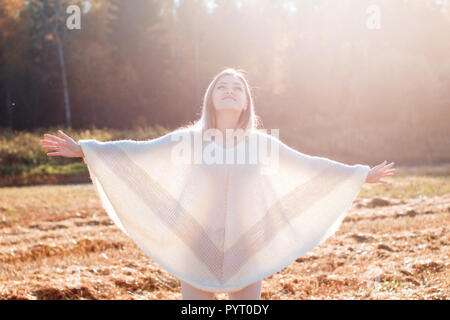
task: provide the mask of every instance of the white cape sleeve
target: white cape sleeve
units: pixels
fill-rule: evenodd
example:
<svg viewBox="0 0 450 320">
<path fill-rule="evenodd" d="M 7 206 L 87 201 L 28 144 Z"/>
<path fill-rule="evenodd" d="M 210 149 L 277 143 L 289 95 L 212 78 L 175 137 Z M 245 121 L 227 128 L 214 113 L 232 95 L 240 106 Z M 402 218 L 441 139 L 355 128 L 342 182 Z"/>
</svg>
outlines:
<svg viewBox="0 0 450 320">
<path fill-rule="evenodd" d="M 304 154 L 289 147 L 279 140 L 267 135 L 259 136 L 270 141 L 278 155 L 275 168 L 270 174 L 251 174 L 249 170 L 241 170 L 230 176 L 231 185 L 229 189 L 233 196 L 234 210 L 228 213 L 227 222 L 227 243 L 225 247 L 225 274 L 234 285 L 255 282 L 281 270 L 302 255 L 313 249 L 336 232 L 362 187 L 370 170 L 370 166 L 359 164 L 349 165 L 325 158 Z"/>
<path fill-rule="evenodd" d="M 207 257 L 201 249 L 205 246 L 211 247 L 211 242 L 203 238 L 203 228 L 196 217 L 209 211 L 204 204 L 214 204 L 203 196 L 214 183 L 214 179 L 203 179 L 201 167 L 173 161 L 173 151 L 184 149 L 176 147 L 186 132 L 173 132 L 162 137 L 147 141 L 124 140 L 109 142 L 101 142 L 91 139 L 78 141 L 84 154 L 84 161 L 88 168 L 91 180 L 105 210 L 118 227 L 130 237 L 144 253 L 163 268 L 180 279 L 207 288 L 211 286 L 220 286 L 210 271 L 208 265 L 204 260 L 213 261 L 217 257 L 211 256 Z"/>
</svg>

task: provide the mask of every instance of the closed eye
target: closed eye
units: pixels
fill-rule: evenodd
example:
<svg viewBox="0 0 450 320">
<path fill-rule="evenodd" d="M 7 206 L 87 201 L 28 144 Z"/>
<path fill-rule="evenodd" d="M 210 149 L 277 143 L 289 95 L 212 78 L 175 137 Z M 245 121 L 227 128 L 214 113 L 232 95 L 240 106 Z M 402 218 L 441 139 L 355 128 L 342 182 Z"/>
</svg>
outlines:
<svg viewBox="0 0 450 320">
<path fill-rule="evenodd" d="M 216 88 L 221 89 L 226 87 L 224 85 L 220 85 Z M 235 87 L 233 88 L 241 91 L 242 91 L 242 88 L 240 87 Z"/>
</svg>

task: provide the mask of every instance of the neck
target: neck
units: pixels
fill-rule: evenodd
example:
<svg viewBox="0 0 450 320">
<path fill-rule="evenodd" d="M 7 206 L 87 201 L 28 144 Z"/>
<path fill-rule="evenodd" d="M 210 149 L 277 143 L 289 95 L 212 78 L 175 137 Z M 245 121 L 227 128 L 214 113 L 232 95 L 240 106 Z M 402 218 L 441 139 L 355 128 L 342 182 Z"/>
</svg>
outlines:
<svg viewBox="0 0 450 320">
<path fill-rule="evenodd" d="M 217 129 L 222 131 L 223 135 L 224 134 L 226 133 L 225 129 L 235 129 L 236 126 L 240 115 L 240 112 L 231 111 L 223 110 L 225 111 L 216 112 L 216 116 L 217 124 L 216 122 Z"/>
</svg>

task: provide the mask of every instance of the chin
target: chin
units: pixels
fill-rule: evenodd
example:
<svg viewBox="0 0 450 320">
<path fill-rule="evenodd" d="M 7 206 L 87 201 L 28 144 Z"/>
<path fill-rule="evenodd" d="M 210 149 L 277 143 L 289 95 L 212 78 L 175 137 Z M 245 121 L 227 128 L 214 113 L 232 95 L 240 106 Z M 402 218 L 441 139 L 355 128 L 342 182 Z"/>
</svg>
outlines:
<svg viewBox="0 0 450 320">
<path fill-rule="evenodd" d="M 244 109 L 234 106 L 219 106 L 221 107 L 216 107 L 216 111 L 229 111 L 240 112 Z"/>
</svg>

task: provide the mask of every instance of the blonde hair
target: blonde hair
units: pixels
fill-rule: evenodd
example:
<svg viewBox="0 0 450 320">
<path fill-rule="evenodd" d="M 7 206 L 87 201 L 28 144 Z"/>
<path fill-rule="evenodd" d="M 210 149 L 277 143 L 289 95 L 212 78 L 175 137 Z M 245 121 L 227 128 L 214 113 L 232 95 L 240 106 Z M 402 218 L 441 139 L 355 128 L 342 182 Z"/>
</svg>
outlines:
<svg viewBox="0 0 450 320">
<path fill-rule="evenodd" d="M 246 95 L 246 102 L 247 108 L 241 112 L 240 116 L 236 125 L 235 129 L 251 130 L 257 128 L 259 124 L 259 117 L 255 115 L 253 100 L 249 85 L 244 75 L 245 71 L 231 68 L 226 68 L 215 76 L 209 85 L 204 95 L 203 99 L 202 112 L 201 117 L 190 126 L 203 131 L 209 129 L 217 129 L 217 116 L 213 101 L 212 94 L 216 84 L 221 77 L 228 75 L 236 76 L 237 78 L 241 80 L 244 86 Z"/>
</svg>

